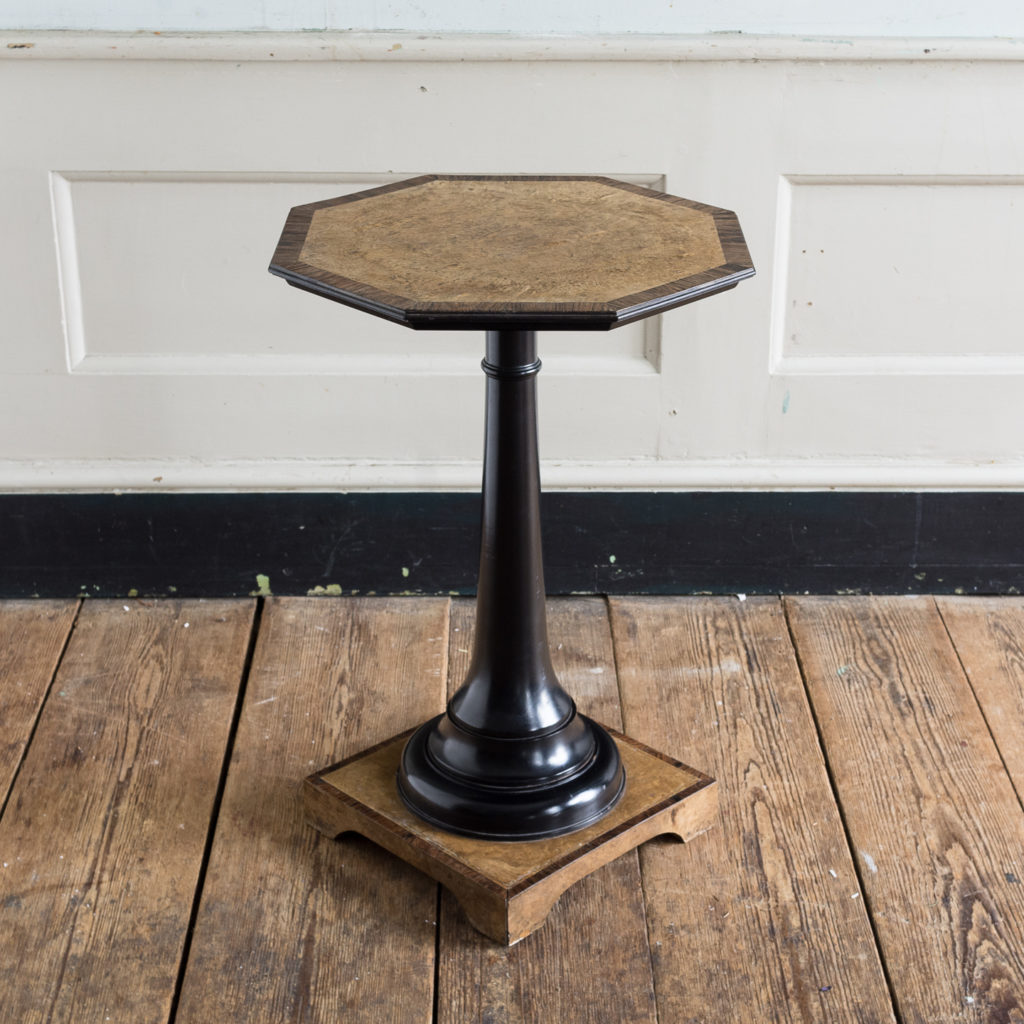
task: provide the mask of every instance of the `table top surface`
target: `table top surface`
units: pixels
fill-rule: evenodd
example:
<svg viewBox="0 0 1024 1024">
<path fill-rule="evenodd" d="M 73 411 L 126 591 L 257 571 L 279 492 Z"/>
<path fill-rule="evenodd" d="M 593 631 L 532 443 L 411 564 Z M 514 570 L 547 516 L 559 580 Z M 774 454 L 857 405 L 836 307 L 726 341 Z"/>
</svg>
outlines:
<svg viewBox="0 0 1024 1024">
<path fill-rule="evenodd" d="M 731 287 L 754 272 L 737 218 L 728 211 L 601 176 L 450 176 L 428 175 L 292 209 L 269 270 L 298 287 L 415 328 L 610 329 Z"/>
</svg>

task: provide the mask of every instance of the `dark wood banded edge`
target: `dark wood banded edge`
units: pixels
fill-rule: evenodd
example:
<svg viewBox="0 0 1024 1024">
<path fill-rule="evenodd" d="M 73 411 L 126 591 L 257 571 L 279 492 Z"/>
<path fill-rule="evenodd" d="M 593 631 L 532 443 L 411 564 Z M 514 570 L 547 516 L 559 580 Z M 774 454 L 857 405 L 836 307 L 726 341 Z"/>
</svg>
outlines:
<svg viewBox="0 0 1024 1024">
<path fill-rule="evenodd" d="M 284 266 L 277 260 L 269 265 L 269 273 L 282 278 L 295 287 L 406 326 L 422 329 L 494 329 L 514 325 L 522 329 L 553 330 L 608 329 L 615 325 L 617 304 L 609 302 L 499 303 L 475 303 L 417 302 L 319 268 L 293 257 L 290 266 Z"/>
<path fill-rule="evenodd" d="M 338 293 L 338 301 L 357 303 L 367 298 L 371 304 L 393 309 L 397 315 L 404 315 L 405 311 L 415 305 L 414 300 L 382 288 L 344 276 L 306 261 L 297 253 L 287 255 L 291 257 L 287 264 L 276 258 L 270 266 L 270 272 L 279 276 L 286 276 L 298 279 L 304 278 L 333 289 Z"/>
<path fill-rule="evenodd" d="M 741 272 L 707 281 L 703 286 L 693 288 L 681 295 L 677 293 L 620 311 L 619 317 L 615 327 L 626 324 L 691 303 L 712 294 L 729 290 L 735 287 L 740 280 L 754 275 L 753 268 L 746 268 Z"/>
<path fill-rule="evenodd" d="M 594 175 L 557 174 L 545 175 L 493 174 L 437 174 L 429 176 L 436 180 L 455 181 L 482 181 L 491 182 L 514 181 L 583 181 L 620 183 L 604 176 Z"/>
<path fill-rule="evenodd" d="M 305 279 L 336 290 L 338 301 L 360 306 L 366 297 L 375 305 L 394 308 L 395 313 L 408 319 L 439 314 L 488 316 L 493 313 L 502 316 L 512 314 L 552 316 L 571 315 L 613 315 L 618 307 L 618 301 L 601 301 L 509 302 L 505 301 L 485 302 L 459 302 L 413 300 L 357 280 L 348 278 L 296 258 L 291 266 L 284 266 L 277 260 L 269 268 L 271 273 L 297 282 Z"/>
<path fill-rule="evenodd" d="M 332 287 L 302 275 L 296 275 L 272 265 L 270 272 L 282 278 L 290 285 L 297 288 L 404 326 L 412 326 L 405 317 L 403 310 L 384 304 L 378 304 L 365 297 L 356 297 L 340 294 Z"/>
<path fill-rule="evenodd" d="M 332 198 L 301 205 L 293 208 L 292 213 L 300 212 L 307 213 L 311 219 L 313 213 L 319 210 L 378 196 L 422 185 L 441 178 L 445 176 L 431 174 L 426 174 L 412 178 L 390 183 Z"/>
<path fill-rule="evenodd" d="M 648 187 L 603 176 L 592 179 L 578 179 L 582 180 L 595 180 L 641 196 L 645 198 L 659 200 L 684 207 L 700 213 L 712 213 L 720 209 L 720 208 L 672 194 L 652 189 Z"/>
<path fill-rule="evenodd" d="M 464 314 L 440 312 L 436 313 L 410 313 L 407 325 L 416 330 L 484 331 L 508 329 L 544 332 L 571 331 L 607 331 L 620 325 L 613 312 L 585 314 L 577 313 L 545 313 L 518 312 L 468 313 Z"/>
<path fill-rule="evenodd" d="M 713 777 L 691 766 L 649 746 L 633 737 L 605 725 L 601 725 L 617 742 L 627 744 L 640 751 L 650 756 L 658 759 L 674 767 L 685 770 L 696 776 L 706 784 L 715 781 Z"/>
<path fill-rule="evenodd" d="M 507 893 L 506 887 L 490 878 L 459 858 L 420 834 L 398 829 L 384 817 L 383 822 L 393 831 L 431 863 L 442 866 L 451 874 L 456 875 L 480 888 L 505 900 Z M 444 885 L 447 879 L 438 876 L 440 872 L 433 873 L 426 867 L 426 872 Z M 374 819 L 382 819 L 378 812 L 372 812 Z"/>
<path fill-rule="evenodd" d="M 392 744 L 408 739 L 418 726 L 415 726 L 358 752 L 328 767 L 321 769 L 307 777 L 307 781 L 314 782 L 354 762 L 362 759 Z"/>
<path fill-rule="evenodd" d="M 295 287 L 414 329 L 477 330 L 509 328 L 539 330 L 607 330 L 693 301 L 719 290 L 725 290 L 755 273 L 752 267 L 730 263 L 611 302 L 589 303 L 417 303 L 373 287 L 355 282 L 296 260 L 297 265 L 307 268 L 303 273 L 273 262 L 268 269 Z"/>
<path fill-rule="evenodd" d="M 739 268 L 734 265 L 723 264 L 683 278 L 661 284 L 637 293 L 624 296 L 614 302 L 614 306 L 620 313 L 629 312 L 662 299 L 678 298 L 685 299 L 691 291 L 698 289 L 704 294 L 707 285 L 732 277 L 745 270 L 749 271 L 748 276 L 753 272 L 751 268 Z"/>
<path fill-rule="evenodd" d="M 407 311 L 415 304 L 412 300 L 377 287 L 353 280 L 304 262 L 297 256 L 293 256 L 286 266 L 276 259 L 268 268 L 270 273 L 283 278 L 294 286 L 358 309 L 374 313 L 403 324 L 408 323 Z"/>
<path fill-rule="evenodd" d="M 443 881 L 428 865 L 437 864 L 446 868 L 451 872 L 481 888 L 504 899 L 507 889 L 428 839 L 403 827 L 392 819 L 365 804 L 348 793 L 315 776 L 306 779 L 307 785 L 324 793 L 333 801 L 342 803 L 397 841 L 418 851 L 426 864 L 417 865 L 437 881 Z M 353 825 L 340 833 L 355 832 L 382 846 L 378 838 Z"/>
<path fill-rule="evenodd" d="M 649 197 L 668 199 L 699 210 L 710 210 L 715 208 L 676 197 L 670 196 L 641 186 L 598 175 L 558 175 L 460 174 L 426 174 L 381 185 L 340 196 L 292 207 L 292 213 L 302 213 L 310 217 L 315 211 L 421 186 L 434 181 L 471 181 L 492 182 L 515 181 L 587 181 L 606 184 Z"/>
<path fill-rule="evenodd" d="M 306 212 L 301 208 L 294 208 L 287 217 L 271 262 L 270 268 L 272 273 L 274 266 L 284 259 L 291 261 L 298 260 L 309 226 L 312 216 L 312 212 Z"/>
<path fill-rule="evenodd" d="M 733 212 L 724 210 L 715 210 L 712 215 L 717 229 L 722 250 L 728 264 L 736 264 L 744 266 L 752 266 L 751 260 L 745 238 L 737 217 Z"/>
<path fill-rule="evenodd" d="M 618 836 L 655 817 L 686 798 L 712 785 L 714 780 L 707 778 L 699 780 L 652 805 L 643 809 L 613 828 L 599 834 L 575 850 L 571 851 L 535 872 L 521 879 L 507 890 L 510 899 L 532 887 L 573 862 L 585 856 L 591 851 L 599 848 Z"/>
</svg>

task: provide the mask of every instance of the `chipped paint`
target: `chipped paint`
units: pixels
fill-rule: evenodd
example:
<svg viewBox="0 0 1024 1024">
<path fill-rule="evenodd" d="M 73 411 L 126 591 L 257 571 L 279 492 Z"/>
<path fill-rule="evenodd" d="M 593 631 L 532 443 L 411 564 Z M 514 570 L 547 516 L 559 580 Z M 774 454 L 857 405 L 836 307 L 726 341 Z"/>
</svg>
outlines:
<svg viewBox="0 0 1024 1024">
<path fill-rule="evenodd" d="M 307 590 L 307 596 L 313 597 L 318 596 L 343 596 L 343 589 L 340 584 L 332 583 L 325 586 L 319 585 Z"/>
<path fill-rule="evenodd" d="M 616 556 L 613 554 L 608 556 L 608 560 L 610 564 L 615 564 L 616 562 Z"/>
<path fill-rule="evenodd" d="M 269 576 L 265 574 L 256 574 L 257 591 L 250 591 L 250 596 L 254 596 L 267 597 L 272 595 Z"/>
<path fill-rule="evenodd" d="M 408 578 L 410 575 L 410 571 L 408 567 L 401 567 L 401 573 L 404 578 Z"/>
</svg>

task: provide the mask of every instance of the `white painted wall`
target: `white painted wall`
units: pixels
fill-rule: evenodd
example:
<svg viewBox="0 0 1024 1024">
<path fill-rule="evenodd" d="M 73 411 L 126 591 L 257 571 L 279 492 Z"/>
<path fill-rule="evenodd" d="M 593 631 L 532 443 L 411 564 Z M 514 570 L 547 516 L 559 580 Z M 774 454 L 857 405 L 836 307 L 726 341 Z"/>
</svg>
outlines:
<svg viewBox="0 0 1024 1024">
<path fill-rule="evenodd" d="M 439 0 L 425 3 L 408 0 L 230 0 L 197 6 L 192 0 L 137 0 L 125 5 L 96 0 L 7 0 L 0 15 L 0 27 L 13 28 L 133 31 L 326 30 L 515 33 L 519 34 L 628 33 L 700 34 L 714 32 L 842 36 L 1001 37 L 1024 36 L 1024 7 L 1016 0 L 976 0 L 969 4 L 953 0 L 904 1 L 862 0 L 857 3 L 823 3 L 819 0 L 656 0 L 590 0 L 586 4 L 575 0 Z"/>
<path fill-rule="evenodd" d="M 544 483 L 549 487 L 699 488 L 718 487 L 1024 488 L 1024 299 L 1016 281 L 1024 259 L 1024 56 L 1015 43 L 829 42 L 771 38 L 581 37 L 567 44 L 517 38 L 299 34 L 186 38 L 20 33 L 0 40 L 0 294 L 0 488 L 474 488 L 478 486 L 482 415 L 481 337 L 408 331 L 286 287 L 265 270 L 289 206 L 427 171 L 608 174 L 737 210 L 759 274 L 731 291 L 604 337 L 541 336 L 541 427 Z"/>
</svg>

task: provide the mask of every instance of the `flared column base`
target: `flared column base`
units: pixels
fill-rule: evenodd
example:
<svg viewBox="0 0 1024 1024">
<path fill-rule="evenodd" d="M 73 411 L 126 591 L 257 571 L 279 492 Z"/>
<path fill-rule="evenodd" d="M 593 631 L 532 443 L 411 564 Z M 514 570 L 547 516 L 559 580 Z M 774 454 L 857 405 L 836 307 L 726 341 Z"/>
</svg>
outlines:
<svg viewBox="0 0 1024 1024">
<path fill-rule="evenodd" d="M 398 772 L 398 793 L 409 808 L 431 824 L 457 834 L 499 841 L 527 841 L 564 835 L 589 826 L 609 812 L 621 798 L 627 781 L 617 746 L 605 729 L 585 716 L 576 715 L 565 731 L 577 734 L 574 746 L 586 748 L 588 755 L 581 763 L 566 766 L 549 778 L 538 776 L 500 780 L 496 772 L 474 778 L 447 770 L 432 753 L 432 739 L 449 722 L 443 714 L 419 727 L 406 743 Z M 478 737 L 482 763 L 502 758 L 502 747 L 508 747 L 506 761 L 514 764 L 539 741 Z M 558 732 L 542 737 L 540 742 L 557 748 Z"/>
</svg>

